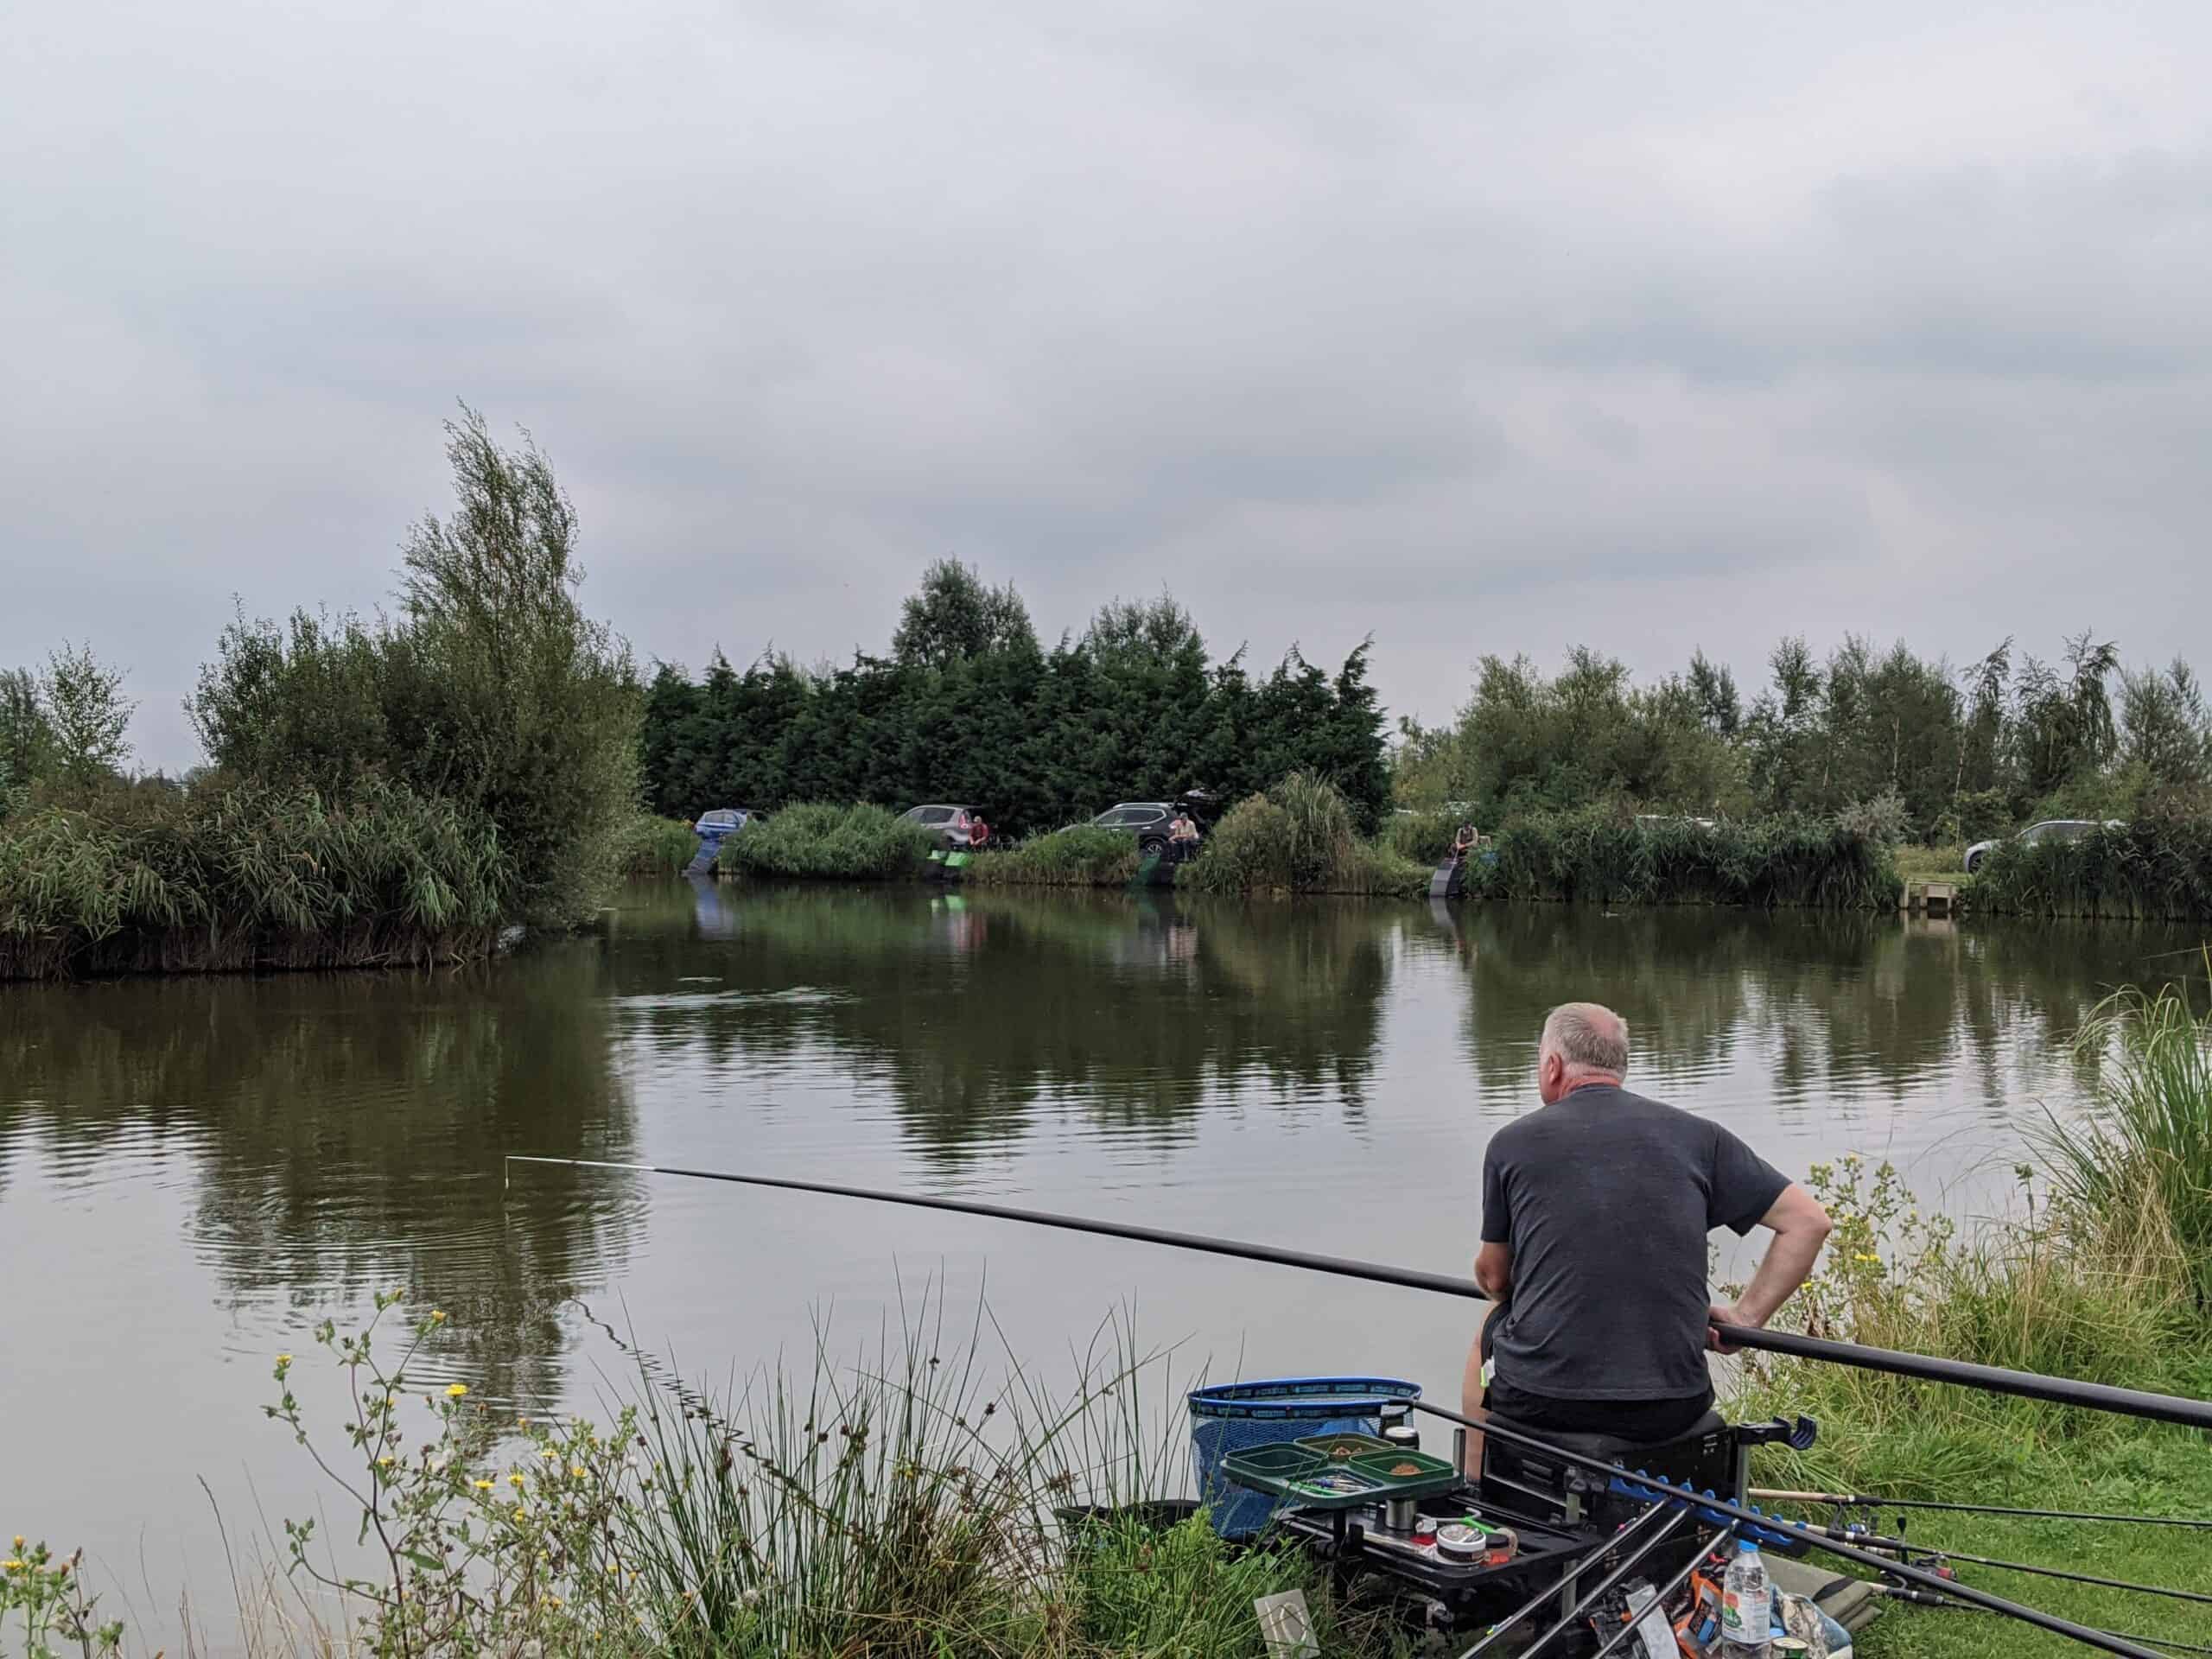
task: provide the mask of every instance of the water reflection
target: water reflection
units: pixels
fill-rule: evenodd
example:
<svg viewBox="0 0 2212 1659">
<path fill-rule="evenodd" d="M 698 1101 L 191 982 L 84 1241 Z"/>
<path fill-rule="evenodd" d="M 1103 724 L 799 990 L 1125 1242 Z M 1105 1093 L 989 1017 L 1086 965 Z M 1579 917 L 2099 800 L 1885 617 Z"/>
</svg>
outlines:
<svg viewBox="0 0 2212 1659">
<path fill-rule="evenodd" d="M 557 1303 L 582 1273 L 619 1265 L 642 1209 L 635 1187 L 555 1169 L 519 1195 L 519 1217 L 503 1192 L 501 1154 L 521 1145 L 566 1156 L 621 1160 L 632 1154 L 634 1112 L 619 1068 L 597 950 L 569 950 L 463 973 L 271 976 L 10 988 L 0 1000 L 0 1182 L 15 1161 L 41 1154 L 45 1182 L 57 1189 L 99 1188 L 106 1165 L 151 1157 L 191 1173 L 195 1195 L 184 1244 L 212 1273 L 233 1311 L 260 1298 L 312 1307 L 361 1300 L 369 1287 L 435 1287 L 476 1348 L 448 1357 L 495 1394 L 520 1398 L 551 1390 Z"/>
<path fill-rule="evenodd" d="M 1072 1109 L 1103 1128 L 1144 1131 L 1172 1144 L 1211 1093 L 1231 1084 L 1286 1099 L 1328 1097 L 1352 1115 L 1364 1110 L 1376 1054 L 1391 944 L 1402 918 L 1367 906 L 1319 906 L 1202 910 L 1161 897 L 730 888 L 687 898 L 702 943 L 741 947 L 701 951 L 668 925 L 668 906 L 655 894 L 636 894 L 618 957 L 618 1013 L 641 1046 L 691 1067 L 702 1089 L 771 1088 L 802 1065 L 830 1065 L 857 1088 L 887 1088 L 910 1134 L 942 1161 L 1015 1137 L 1040 1109 Z"/>
</svg>

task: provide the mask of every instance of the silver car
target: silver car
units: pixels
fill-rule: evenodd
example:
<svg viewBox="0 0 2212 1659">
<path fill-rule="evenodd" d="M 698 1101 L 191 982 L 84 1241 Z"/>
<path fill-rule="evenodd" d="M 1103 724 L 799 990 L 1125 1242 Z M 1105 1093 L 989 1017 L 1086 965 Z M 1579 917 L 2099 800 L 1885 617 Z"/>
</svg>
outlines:
<svg viewBox="0 0 2212 1659">
<path fill-rule="evenodd" d="M 980 808 L 971 805 L 933 804 L 914 806 L 901 815 L 900 822 L 918 825 L 937 832 L 948 850 L 963 850 L 971 847 L 971 830 L 980 817 Z"/>
<path fill-rule="evenodd" d="M 2126 827 L 2120 821 L 2046 820 L 2031 825 L 2016 838 L 2024 845 L 2078 840 L 2101 829 L 2119 829 Z M 1967 848 L 1964 856 L 1964 868 L 1969 874 L 1974 874 L 1988 854 L 2004 842 L 2005 837 L 1980 841 Z"/>
</svg>

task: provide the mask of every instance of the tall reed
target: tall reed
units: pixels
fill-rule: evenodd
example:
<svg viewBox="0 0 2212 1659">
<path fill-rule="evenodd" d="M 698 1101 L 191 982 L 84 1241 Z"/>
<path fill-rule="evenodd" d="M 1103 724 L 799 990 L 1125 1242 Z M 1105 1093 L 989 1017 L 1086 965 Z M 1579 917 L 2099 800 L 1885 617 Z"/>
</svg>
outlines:
<svg viewBox="0 0 2212 1659">
<path fill-rule="evenodd" d="M 1986 856 L 1975 871 L 1973 905 L 1977 912 L 2212 920 L 2212 821 L 2170 817 L 2098 829 L 2076 841 L 2003 842 Z"/>
<path fill-rule="evenodd" d="M 1128 833 L 1084 823 L 1027 839 L 1013 847 L 981 853 L 968 867 L 968 881 L 984 885 L 1123 886 L 1135 877 L 1141 860 L 1136 842 Z"/>
<path fill-rule="evenodd" d="M 690 863 L 698 849 L 700 840 L 689 821 L 641 813 L 632 819 L 623 833 L 617 855 L 619 868 L 626 874 L 678 874 Z"/>
<path fill-rule="evenodd" d="M 1496 836 L 1496 864 L 1475 873 L 1477 889 L 1487 897 L 1608 904 L 1726 904 L 1767 907 L 1863 909 L 1894 907 L 1902 887 L 1886 847 L 1827 819 L 1797 817 L 1707 824 L 1687 818 L 1645 818 L 1598 806 L 1574 812 L 1528 816 L 1508 821 Z"/>
<path fill-rule="evenodd" d="M 45 806 L 18 813 L 0 824 L 0 978 L 427 963 L 487 953 L 518 889 L 518 874 L 491 824 L 453 804 L 369 776 L 343 801 L 308 790 L 243 786 L 181 795 L 121 794 L 79 807 Z"/>
<path fill-rule="evenodd" d="M 1359 838 L 1349 804 L 1332 783 L 1313 772 L 1294 772 L 1262 793 L 1248 798 L 1231 808 L 1207 837 L 1198 859 L 1180 871 L 1178 886 L 1211 893 L 1295 892 L 1414 896 L 1426 891 L 1431 871 Z"/>
<path fill-rule="evenodd" d="M 2087 1111 L 2076 1116 L 2051 1116 L 2037 1140 L 2058 1191 L 2083 1213 L 2108 1225 L 2145 1224 L 2169 1232 L 2177 1248 L 2171 1257 L 2201 1306 L 2212 1299 L 2212 1020 L 2198 1017 L 2183 992 L 2170 986 L 2153 992 L 2137 988 L 2122 988 L 2101 1003 L 2077 1035 L 2077 1053 L 2095 1070 Z"/>
<path fill-rule="evenodd" d="M 904 822 L 886 809 L 868 804 L 839 805 L 812 804 L 785 807 L 765 822 L 753 822 L 724 842 L 720 859 L 721 868 L 751 875 L 823 879 L 880 880 L 917 874 L 940 842 L 929 830 Z"/>
</svg>

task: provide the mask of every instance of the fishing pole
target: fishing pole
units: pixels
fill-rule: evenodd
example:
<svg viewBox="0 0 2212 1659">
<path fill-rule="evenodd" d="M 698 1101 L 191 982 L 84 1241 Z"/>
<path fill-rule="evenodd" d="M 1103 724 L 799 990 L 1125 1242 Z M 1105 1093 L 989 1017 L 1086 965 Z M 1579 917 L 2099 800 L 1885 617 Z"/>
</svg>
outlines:
<svg viewBox="0 0 2212 1659">
<path fill-rule="evenodd" d="M 1885 1554 L 1918 1554 L 1960 1563 L 2065 1580 L 2120 1591 L 2212 1605 L 2212 1594 L 2116 1580 L 2063 1569 L 2008 1561 L 1827 1526 L 1802 1523 L 1809 1533 L 1853 1543 L 1860 1548 Z"/>
<path fill-rule="evenodd" d="M 1802 1525 L 1639 1471 L 1628 1471 L 1617 1465 L 1546 1441 L 1486 1414 L 1484 1421 L 1419 1399 L 1408 1402 L 1412 1409 L 1544 1454 L 1610 1482 L 1620 1480 L 1636 1494 L 1654 1494 L 1648 1501 L 1670 1502 L 1688 1507 L 1703 1518 L 1737 1521 L 1801 1540 L 1812 1548 L 1923 1590 L 1949 1596 L 1961 1603 L 2007 1617 L 2122 1659 L 2164 1659 L 2164 1656 L 2131 1638 L 2120 1637 L 1859 1548 L 1822 1537 Z"/>
<path fill-rule="evenodd" d="M 2180 1517 L 2069 1511 L 1922 1500 L 1909 1500 L 1868 1496 L 1754 1488 L 1746 1494 L 1752 1499 L 1768 1502 L 1786 1502 L 1843 1509 L 1913 1510 L 1989 1515 L 2024 1518 L 2159 1526 L 2212 1530 L 2212 1520 Z"/>
<path fill-rule="evenodd" d="M 1879 1597 L 1914 1605 L 1971 1612 L 1984 1612 L 1988 1611 L 1937 1594 L 1892 1585 L 1869 1585 L 1870 1591 Z M 2185 1653 L 2212 1655 L 2212 1647 L 2187 1643 L 2171 1637 L 2133 1634 L 2107 1630 L 2102 1633 L 2124 1640 Z M 1605 1659 L 1602 1653 L 1592 1659 Z"/>
<path fill-rule="evenodd" d="M 508 1154 L 505 1161 L 654 1174 L 885 1203 L 1043 1226 L 1283 1266 L 1475 1300 L 1488 1300 L 1472 1281 L 1383 1264 L 1134 1224 L 978 1202 L 775 1177 L 607 1160 Z M 1715 1329 L 1732 1345 L 2032 1399 L 2212 1430 L 2212 1402 L 1909 1353 L 1781 1332 L 1726 1325 Z"/>
</svg>

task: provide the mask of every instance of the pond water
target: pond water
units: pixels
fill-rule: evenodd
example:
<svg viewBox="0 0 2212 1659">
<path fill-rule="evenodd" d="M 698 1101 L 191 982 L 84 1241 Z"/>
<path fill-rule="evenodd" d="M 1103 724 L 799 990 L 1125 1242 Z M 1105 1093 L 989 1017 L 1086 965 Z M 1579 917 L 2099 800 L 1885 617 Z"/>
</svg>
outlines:
<svg viewBox="0 0 2212 1659">
<path fill-rule="evenodd" d="M 1196 905 L 1171 898 L 772 887 L 659 881 L 625 890 L 611 931 L 466 971 L 0 987 L 0 1529 L 79 1543 L 143 1620 L 164 1624 L 185 1581 L 217 1625 L 229 1594 L 216 1510 L 241 1554 L 318 1500 L 303 1454 L 260 1414 L 276 1351 L 308 1352 L 317 1320 L 359 1315 L 373 1289 L 402 1287 L 448 1312 L 452 1336 L 415 1382 L 452 1382 L 521 1412 L 620 1391 L 622 1330 L 696 1376 L 737 1378 L 786 1352 L 804 1370 L 821 1322 L 842 1354 L 929 1294 L 961 1319 L 985 1302 L 1014 1347 L 1048 1372 L 1119 1308 L 1188 1376 L 1379 1370 L 1454 1397 L 1469 1310 L 1417 1294 L 971 1218 L 620 1173 L 501 1163 L 505 1153 L 685 1165 L 974 1196 L 1462 1274 L 1474 1249 L 1482 1146 L 1495 1127 L 1535 1105 L 1530 1073 L 1543 1010 L 1569 997 L 1609 1001 L 1634 1025 L 1633 1085 L 1727 1122 L 1792 1174 L 1847 1150 L 1896 1161 L 1926 1200 L 1967 1213 L 2004 1205 L 2029 1124 L 2074 1098 L 2068 1039 L 2102 990 L 2190 940 L 2148 929 L 1939 924 L 1885 917 L 1534 907 L 1451 912 L 1395 904 Z M 338 1404 L 329 1376 L 302 1367 L 310 1410 Z"/>
</svg>

